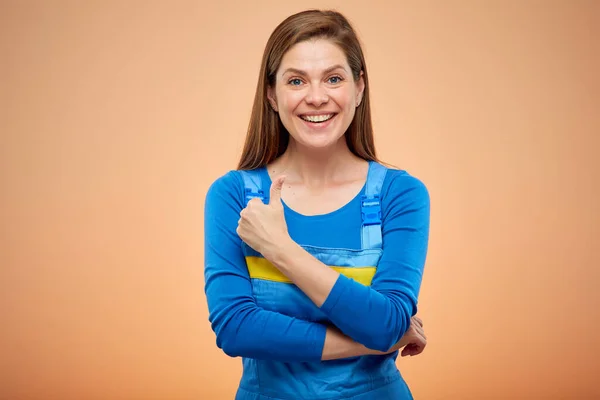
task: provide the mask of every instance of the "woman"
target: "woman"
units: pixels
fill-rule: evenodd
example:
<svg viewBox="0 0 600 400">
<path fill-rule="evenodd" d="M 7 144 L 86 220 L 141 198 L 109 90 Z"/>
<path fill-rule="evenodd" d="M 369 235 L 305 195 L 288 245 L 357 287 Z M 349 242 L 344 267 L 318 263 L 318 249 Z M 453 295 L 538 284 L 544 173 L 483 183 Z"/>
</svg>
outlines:
<svg viewBox="0 0 600 400">
<path fill-rule="evenodd" d="M 238 168 L 217 179 L 208 190 L 205 206 L 205 288 L 209 309 L 209 317 L 220 348 L 231 357 L 243 357 L 243 375 L 235 399 L 269 400 L 280 399 L 344 399 L 365 400 L 412 399 L 411 393 L 394 363 L 401 349 L 402 356 L 420 354 L 426 343 L 421 321 L 415 315 L 427 249 L 429 230 L 429 195 L 424 185 L 406 172 L 386 167 L 376 160 L 370 114 L 368 76 L 361 47 L 349 22 L 339 13 L 310 10 L 290 16 L 275 29 L 266 46 L 246 142 Z"/>
</svg>

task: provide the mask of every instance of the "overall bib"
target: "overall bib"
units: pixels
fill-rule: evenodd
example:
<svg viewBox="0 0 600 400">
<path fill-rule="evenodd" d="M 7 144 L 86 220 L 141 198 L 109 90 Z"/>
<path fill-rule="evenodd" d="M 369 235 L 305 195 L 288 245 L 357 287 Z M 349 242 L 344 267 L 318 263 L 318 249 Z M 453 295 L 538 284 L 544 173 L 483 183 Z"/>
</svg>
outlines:
<svg viewBox="0 0 600 400">
<path fill-rule="evenodd" d="M 236 400 L 293 400 L 308 399 L 312 400 L 339 399 L 366 400 L 413 399 L 395 364 L 398 352 L 382 356 L 364 356 L 313 363 L 301 362 L 284 362 L 243 358 L 243 372 Z M 370 286 L 382 253 L 381 213 L 380 192 L 388 169 L 377 162 L 369 162 L 369 170 L 361 201 L 361 249 L 328 248 L 300 245 L 308 252 L 326 265 L 344 275 L 366 286 Z M 260 254 L 242 242 L 244 253 L 257 305 L 264 309 L 308 321 L 331 324 L 325 314 L 295 285 Z M 245 187 L 245 202 L 257 197 L 267 203 L 270 188 L 263 185 L 263 177 L 266 172 L 265 168 L 241 172 Z"/>
</svg>

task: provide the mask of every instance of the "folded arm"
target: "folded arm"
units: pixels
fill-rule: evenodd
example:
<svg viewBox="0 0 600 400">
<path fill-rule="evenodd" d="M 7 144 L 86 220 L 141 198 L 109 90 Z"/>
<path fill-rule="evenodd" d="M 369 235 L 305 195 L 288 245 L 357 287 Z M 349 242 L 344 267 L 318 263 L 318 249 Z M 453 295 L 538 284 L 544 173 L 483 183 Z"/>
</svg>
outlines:
<svg viewBox="0 0 600 400">
<path fill-rule="evenodd" d="M 209 311 L 209 320 L 216 335 L 217 346 L 228 355 L 290 362 L 327 360 L 380 353 L 369 349 L 333 328 L 317 323 L 305 321 L 275 312 L 264 310 L 257 305 L 252 292 L 252 286 L 241 247 L 241 240 L 235 231 L 240 211 L 243 207 L 240 188 L 241 182 L 234 173 L 229 173 L 215 182 L 208 191 L 205 204 L 205 290 Z"/>
<path fill-rule="evenodd" d="M 280 271 L 291 279 L 327 316 L 344 334 L 369 348 L 381 351 L 386 351 L 399 341 L 409 327 L 411 317 L 416 314 L 418 293 L 420 289 L 428 245 L 430 204 L 427 188 L 418 180 L 408 175 L 396 176 L 388 193 L 389 198 L 383 219 L 382 231 L 384 251 L 370 287 L 365 286 L 336 272 L 315 258 L 291 240 L 283 243 L 279 250 L 274 252 L 267 257 Z"/>
</svg>

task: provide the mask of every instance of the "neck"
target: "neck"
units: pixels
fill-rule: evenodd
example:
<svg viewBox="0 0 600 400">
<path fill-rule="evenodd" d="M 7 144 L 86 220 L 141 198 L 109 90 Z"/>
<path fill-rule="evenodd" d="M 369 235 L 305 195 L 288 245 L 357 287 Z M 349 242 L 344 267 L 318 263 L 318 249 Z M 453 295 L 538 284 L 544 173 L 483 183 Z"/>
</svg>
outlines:
<svg viewBox="0 0 600 400">
<path fill-rule="evenodd" d="M 284 174 L 291 180 L 301 182 L 308 186 L 322 186 L 332 181 L 342 180 L 355 169 L 354 167 L 364 163 L 365 161 L 355 156 L 347 146 L 345 138 L 342 137 L 335 145 L 329 148 L 316 150 L 303 147 L 296 142 L 291 140 L 286 150 L 279 159 L 277 163 L 279 172 Z"/>
</svg>

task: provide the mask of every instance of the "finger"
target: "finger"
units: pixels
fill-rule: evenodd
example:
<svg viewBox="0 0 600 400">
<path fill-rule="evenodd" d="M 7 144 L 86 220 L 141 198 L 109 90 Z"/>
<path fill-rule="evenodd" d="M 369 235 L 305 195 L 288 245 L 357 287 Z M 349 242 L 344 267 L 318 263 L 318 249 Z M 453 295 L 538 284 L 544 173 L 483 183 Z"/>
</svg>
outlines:
<svg viewBox="0 0 600 400">
<path fill-rule="evenodd" d="M 423 353 L 427 344 L 425 343 L 416 347 L 414 355 L 417 355 Z"/>
<path fill-rule="evenodd" d="M 281 192 L 284 180 L 285 180 L 285 176 L 278 176 L 272 183 L 270 191 L 270 200 L 269 204 L 276 204 L 280 202 L 281 198 Z"/>
<path fill-rule="evenodd" d="M 410 355 L 412 350 L 411 350 L 413 345 L 409 343 L 409 344 L 404 347 L 401 351 L 401 356 L 406 356 Z"/>
<path fill-rule="evenodd" d="M 245 224 L 243 218 L 241 218 L 238 220 L 238 224 L 236 228 L 236 233 L 239 235 L 237 236 L 242 236 L 239 234 L 243 233 L 243 228 Z"/>
<path fill-rule="evenodd" d="M 405 346 L 402 350 L 400 354 L 403 357 L 410 355 L 409 349 L 408 346 Z"/>
<path fill-rule="evenodd" d="M 415 345 L 411 350 L 411 356 L 415 356 L 423 352 L 423 347 L 419 345 Z"/>
<path fill-rule="evenodd" d="M 414 328 L 415 332 L 420 335 L 424 337 L 425 337 L 425 329 L 422 328 L 424 327 L 419 326 L 415 326 Z"/>
<path fill-rule="evenodd" d="M 412 357 L 413 357 L 418 355 L 422 353 L 424 349 L 424 348 L 419 346 L 415 346 L 414 350 L 413 348 L 410 355 Z"/>
<path fill-rule="evenodd" d="M 260 204 L 264 204 L 262 200 L 260 198 L 256 197 L 255 197 L 248 201 L 246 209 L 247 208 L 256 205 Z"/>
<path fill-rule="evenodd" d="M 414 356 L 420 354 L 424 351 L 426 345 L 425 341 L 418 340 L 408 345 L 403 349 L 402 354 L 404 356 Z"/>
<path fill-rule="evenodd" d="M 414 316 L 416 317 L 413 317 L 413 319 L 418 325 L 422 327 L 423 325 L 423 324 L 422 320 L 418 317 Z"/>
<path fill-rule="evenodd" d="M 423 330 L 422 326 L 419 325 L 416 321 L 412 321 L 410 326 L 408 330 L 421 331 Z"/>
<path fill-rule="evenodd" d="M 414 336 L 414 337 L 410 342 L 409 344 L 413 346 L 422 346 L 426 345 L 427 341 L 425 335 L 417 332 Z"/>
<path fill-rule="evenodd" d="M 424 350 L 427 345 L 427 341 L 426 338 L 423 337 L 415 344 L 417 348 L 418 352 L 417 354 L 420 354 Z"/>
<path fill-rule="evenodd" d="M 419 326 L 415 326 L 414 328 L 417 333 L 424 337 L 425 335 L 424 329 L 423 328 Z"/>
<path fill-rule="evenodd" d="M 413 356 L 419 354 L 421 351 L 420 346 L 414 343 L 412 343 L 404 347 L 404 348 L 401 353 L 402 356 Z"/>
</svg>

